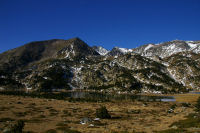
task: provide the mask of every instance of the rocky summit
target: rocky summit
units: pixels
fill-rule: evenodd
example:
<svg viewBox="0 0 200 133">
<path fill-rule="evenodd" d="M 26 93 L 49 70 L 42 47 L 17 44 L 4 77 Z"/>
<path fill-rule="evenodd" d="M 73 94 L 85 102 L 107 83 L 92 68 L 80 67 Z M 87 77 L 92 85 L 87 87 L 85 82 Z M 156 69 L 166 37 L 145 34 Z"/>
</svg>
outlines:
<svg viewBox="0 0 200 133">
<path fill-rule="evenodd" d="M 79 89 L 83 89 L 109 92 L 113 92 L 152 93 L 177 93 L 186 92 L 191 90 L 196 91 L 200 89 L 200 41 L 183 41 L 177 40 L 156 44 L 149 44 L 143 45 L 137 48 L 130 49 L 115 47 L 110 51 L 102 47 L 98 46 L 90 47 L 85 42 L 78 38 L 72 38 L 74 39 L 65 40 L 57 39 L 44 41 L 32 42 L 0 54 L 0 90 L 49 91 L 72 90 Z"/>
</svg>

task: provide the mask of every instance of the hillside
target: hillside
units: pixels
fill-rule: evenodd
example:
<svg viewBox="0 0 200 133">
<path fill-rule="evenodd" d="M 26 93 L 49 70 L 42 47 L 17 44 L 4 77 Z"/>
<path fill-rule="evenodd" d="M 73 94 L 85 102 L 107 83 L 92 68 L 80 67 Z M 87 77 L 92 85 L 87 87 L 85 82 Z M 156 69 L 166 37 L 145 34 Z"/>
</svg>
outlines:
<svg viewBox="0 0 200 133">
<path fill-rule="evenodd" d="M 174 93 L 185 92 L 191 90 L 199 90 L 200 86 L 199 82 L 200 76 L 199 72 L 200 68 L 199 62 L 200 56 L 200 41 L 181 41 L 177 40 L 158 44 L 151 44 L 143 45 L 137 48 L 132 49 L 120 48 L 116 47 L 109 51 L 102 47 L 98 46 L 90 47 L 85 42 L 78 38 L 75 38 L 67 40 L 62 40 L 58 39 L 28 43 L 20 47 L 10 50 L 0 54 L 0 89 L 11 90 L 18 89 L 36 91 L 56 91 L 61 90 L 84 89 L 112 92 L 128 92 L 137 93 L 141 92 L 152 93 Z"/>
</svg>

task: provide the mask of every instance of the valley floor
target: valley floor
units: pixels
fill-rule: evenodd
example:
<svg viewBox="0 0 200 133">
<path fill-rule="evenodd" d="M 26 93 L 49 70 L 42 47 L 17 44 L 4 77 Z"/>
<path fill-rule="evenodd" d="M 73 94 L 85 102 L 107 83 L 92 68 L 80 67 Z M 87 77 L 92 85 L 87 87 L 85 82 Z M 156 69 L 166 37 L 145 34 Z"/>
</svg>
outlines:
<svg viewBox="0 0 200 133">
<path fill-rule="evenodd" d="M 175 95 L 175 98 L 177 98 L 177 102 L 157 102 L 125 101 L 117 101 L 100 103 L 92 102 L 70 102 L 62 100 L 52 100 L 35 98 L 12 96 L 8 96 L 0 95 L 0 132 L 7 125 L 18 120 L 24 120 L 25 124 L 24 131 L 30 131 L 36 133 L 57 133 L 65 131 L 70 131 L 76 133 L 74 130 L 84 133 L 113 133 L 124 132 L 122 133 L 131 132 L 144 132 L 148 133 L 175 128 L 178 127 L 170 127 L 171 124 L 180 120 L 186 119 L 185 117 L 194 112 L 194 105 L 199 95 L 195 94 L 189 94 L 187 95 Z M 80 124 L 80 120 L 85 117 L 93 119 L 95 118 L 96 109 L 100 107 L 102 104 L 104 107 L 105 105 L 112 117 L 111 119 L 101 119 L 97 121 L 87 124 Z M 183 102 L 188 102 L 191 104 L 187 107 L 183 106 Z M 174 106 L 174 110 L 170 113 L 167 111 Z"/>
</svg>

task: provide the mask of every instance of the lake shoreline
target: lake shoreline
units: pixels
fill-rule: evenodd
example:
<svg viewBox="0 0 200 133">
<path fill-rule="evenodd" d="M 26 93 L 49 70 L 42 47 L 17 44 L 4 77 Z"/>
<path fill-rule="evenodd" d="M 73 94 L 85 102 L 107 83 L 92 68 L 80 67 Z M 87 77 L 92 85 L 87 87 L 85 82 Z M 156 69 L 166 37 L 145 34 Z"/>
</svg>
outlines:
<svg viewBox="0 0 200 133">
<path fill-rule="evenodd" d="M 84 96 L 85 94 L 83 93 L 93 94 L 98 93 L 96 94 L 104 95 L 108 95 L 107 98 L 108 101 L 109 94 L 112 98 L 112 96 L 125 97 L 133 97 L 131 96 L 140 97 L 158 97 L 162 97 L 166 100 L 160 100 L 160 101 L 175 102 L 193 102 L 193 103 L 197 101 L 198 97 L 200 97 L 200 96 L 199 92 L 193 92 L 177 94 L 164 94 L 146 93 L 139 93 L 135 94 L 131 93 L 111 93 L 99 91 L 87 90 L 66 90 L 68 91 L 52 92 L 32 92 L 16 91 L 20 95 L 24 96 L 28 96 L 32 97 L 32 93 L 34 97 L 38 97 L 39 94 L 39 98 L 44 98 L 48 96 L 41 97 L 41 95 L 47 95 L 49 94 L 58 95 L 57 98 L 58 96 L 57 100 L 58 98 L 59 100 L 59 96 L 64 97 L 62 94 L 72 93 L 72 94 L 76 95 L 76 93 L 81 93 L 77 95 L 80 95 L 82 92 Z M 13 91 L 0 91 L 0 94 L 11 95 L 18 95 L 18 94 L 14 94 L 15 92 Z M 81 97 L 75 96 L 77 97 L 72 97 L 74 98 L 70 100 L 74 100 L 78 98 L 81 102 L 81 99 L 79 99 L 84 97 L 85 96 Z M 96 101 L 100 100 L 101 101 L 106 101 L 106 100 L 101 97 L 101 100 L 99 99 Z M 157 100 L 150 100 L 151 101 L 159 101 L 157 98 Z M 91 97 L 89 101 L 93 101 Z M 60 100 L 66 100 L 61 98 Z M 174 100 L 170 100 L 171 99 L 176 99 Z M 53 97 L 51 98 L 53 99 L 55 98 Z M 145 101 L 149 101 L 149 100 L 145 100 Z M 20 92 L 22 93 L 21 95 Z M 85 100 L 84 98 L 83 101 Z M 70 97 L 69 95 L 68 97 Z M 52 97 L 48 97 L 50 98 Z M 167 100 L 168 98 L 169 100 Z"/>
</svg>

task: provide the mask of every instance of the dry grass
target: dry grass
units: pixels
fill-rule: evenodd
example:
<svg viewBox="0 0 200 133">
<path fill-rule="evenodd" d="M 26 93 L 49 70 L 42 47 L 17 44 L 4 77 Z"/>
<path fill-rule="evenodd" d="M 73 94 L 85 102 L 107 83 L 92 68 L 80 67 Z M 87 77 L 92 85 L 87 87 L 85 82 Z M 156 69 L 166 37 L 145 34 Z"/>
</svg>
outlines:
<svg viewBox="0 0 200 133">
<path fill-rule="evenodd" d="M 25 120 L 25 126 L 24 131 L 42 132 L 40 133 L 49 132 L 61 132 L 61 130 L 65 130 L 72 131 L 76 130 L 85 133 L 103 133 L 134 132 L 145 132 L 150 133 L 154 131 L 158 131 L 163 130 L 170 129 L 170 125 L 174 122 L 185 119 L 184 117 L 193 112 L 193 106 L 183 108 L 180 102 L 191 102 L 193 105 L 198 96 L 194 95 L 175 95 L 178 102 L 146 102 L 146 103 L 135 101 L 121 101 L 100 103 L 74 102 L 70 102 L 59 100 L 50 100 L 35 98 L 25 98 L 14 96 L 4 96 L 0 95 L 0 119 L 3 119 L 0 123 L 0 128 L 3 128 L 6 123 L 10 120 L 12 121 L 21 119 Z M 104 107 L 105 105 L 112 117 L 111 119 L 105 119 L 98 121 L 93 122 L 94 126 L 90 126 L 89 124 L 81 125 L 79 120 L 84 117 L 89 117 L 93 119 L 95 118 L 96 109 L 100 107 L 102 104 Z M 174 113 L 167 113 L 168 110 L 174 103 L 178 106 L 175 107 Z M 189 100 L 185 100 L 186 97 Z"/>
<path fill-rule="evenodd" d="M 177 102 L 186 102 L 193 103 L 197 101 L 198 97 L 200 97 L 200 94 L 194 94 L 191 93 L 187 94 L 179 94 L 175 95 L 175 98 Z"/>
</svg>

